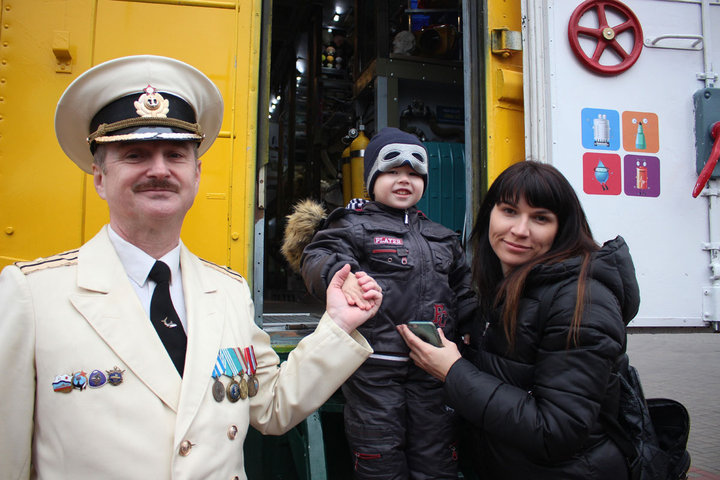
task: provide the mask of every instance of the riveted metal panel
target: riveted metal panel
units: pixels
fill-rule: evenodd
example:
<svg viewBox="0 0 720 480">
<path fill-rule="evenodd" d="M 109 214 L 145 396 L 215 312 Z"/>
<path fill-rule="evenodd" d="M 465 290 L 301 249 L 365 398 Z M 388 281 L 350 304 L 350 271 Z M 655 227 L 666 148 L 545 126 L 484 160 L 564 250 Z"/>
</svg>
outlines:
<svg viewBox="0 0 720 480">
<path fill-rule="evenodd" d="M 77 247 L 82 242 L 83 194 L 84 174 L 64 155 L 54 137 L 54 111 L 58 98 L 77 73 L 89 67 L 90 62 L 93 3 L 84 0 L 49 1 L 27 0 L 4 0 L 2 4 L 0 27 L 0 267 L 18 260 L 30 259 Z M 58 37 L 57 31 L 69 36 L 69 52 L 73 74 L 60 72 L 52 44 Z"/>
</svg>

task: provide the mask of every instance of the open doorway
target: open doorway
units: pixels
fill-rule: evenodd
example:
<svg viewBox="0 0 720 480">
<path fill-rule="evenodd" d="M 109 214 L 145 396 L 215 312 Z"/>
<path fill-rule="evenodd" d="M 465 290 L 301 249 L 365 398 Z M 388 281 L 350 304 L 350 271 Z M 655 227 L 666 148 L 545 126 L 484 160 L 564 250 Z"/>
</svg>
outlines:
<svg viewBox="0 0 720 480">
<path fill-rule="evenodd" d="M 349 199 L 363 195 L 361 158 L 367 139 L 382 127 L 394 126 L 415 134 L 427 145 L 430 155 L 430 183 L 419 206 L 430 218 L 458 231 L 462 229 L 465 211 L 464 108 L 462 41 L 462 6 L 459 0 L 273 0 L 269 67 L 267 163 L 265 174 L 265 207 L 262 252 L 256 252 L 256 258 L 262 258 L 262 310 L 265 316 L 292 314 L 287 321 L 310 321 L 323 311 L 323 305 L 308 295 L 301 277 L 291 269 L 280 253 L 286 217 L 299 200 L 310 198 L 322 202 L 327 212 L 345 205 Z"/>
</svg>

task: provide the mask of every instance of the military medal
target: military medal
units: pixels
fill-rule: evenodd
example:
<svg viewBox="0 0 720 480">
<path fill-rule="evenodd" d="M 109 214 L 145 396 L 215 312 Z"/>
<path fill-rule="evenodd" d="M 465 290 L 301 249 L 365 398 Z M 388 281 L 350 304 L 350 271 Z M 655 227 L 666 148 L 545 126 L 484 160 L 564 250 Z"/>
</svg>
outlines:
<svg viewBox="0 0 720 480">
<path fill-rule="evenodd" d="M 216 361 L 215 366 L 212 373 L 212 377 L 214 380 L 212 388 L 212 392 L 214 399 L 218 402 L 222 401 L 226 394 L 225 387 L 219 378 L 225 372 L 226 368 L 224 363 L 220 352 L 219 351 Z"/>
<path fill-rule="evenodd" d="M 259 386 L 259 382 L 256 376 L 253 375 L 249 377 L 248 384 L 248 393 L 250 397 L 254 397 L 258 392 Z"/>
<path fill-rule="evenodd" d="M 227 386 L 226 393 L 229 401 L 233 403 L 237 402 L 240 399 L 241 395 L 240 391 L 240 387 L 237 381 L 232 377 L 230 384 Z"/>
<path fill-rule="evenodd" d="M 249 394 L 248 388 L 248 384 L 246 380 L 243 376 L 241 376 L 239 384 L 240 392 L 240 396 L 243 400 L 244 399 L 248 398 L 248 392 Z"/>
<path fill-rule="evenodd" d="M 246 399 L 248 396 L 248 386 L 247 381 L 244 376 L 244 365 L 242 361 L 242 354 L 239 348 L 235 348 L 229 349 L 234 362 L 237 367 L 237 373 L 239 377 L 239 394 L 242 399 Z"/>
<path fill-rule="evenodd" d="M 225 374 L 231 377 L 231 381 L 225 390 L 228 398 L 232 403 L 237 402 L 240 398 L 244 399 L 247 398 L 247 384 L 243 385 L 234 379 L 235 375 L 239 375 L 242 382 L 243 367 L 233 348 L 226 348 L 221 350 L 222 358 L 226 366 Z"/>
<path fill-rule="evenodd" d="M 255 375 L 257 368 L 257 362 L 256 357 L 254 352 L 254 348 L 251 344 L 251 346 L 244 349 L 244 353 L 245 361 L 247 366 L 248 378 L 248 393 L 251 398 L 256 395 L 258 391 L 259 387 L 259 381 Z"/>
<path fill-rule="evenodd" d="M 225 388 L 223 384 L 219 379 L 220 378 L 215 378 L 213 383 L 212 390 L 213 397 L 217 402 L 221 402 L 225 396 Z"/>
<path fill-rule="evenodd" d="M 236 347 L 234 350 L 235 356 L 238 360 L 240 366 L 239 371 L 240 379 L 239 381 L 241 390 L 241 394 L 243 399 L 247 398 L 249 393 L 249 387 L 248 382 L 245 378 L 243 371 L 247 369 L 243 360 L 243 354 L 240 348 Z"/>
</svg>

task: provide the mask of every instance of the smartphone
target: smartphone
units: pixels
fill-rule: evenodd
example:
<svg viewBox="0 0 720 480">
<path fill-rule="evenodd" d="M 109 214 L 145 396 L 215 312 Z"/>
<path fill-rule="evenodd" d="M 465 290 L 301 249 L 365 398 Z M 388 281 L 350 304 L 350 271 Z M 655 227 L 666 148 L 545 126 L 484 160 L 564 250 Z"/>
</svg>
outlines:
<svg viewBox="0 0 720 480">
<path fill-rule="evenodd" d="M 407 325 L 412 332 L 423 340 L 432 345 L 438 347 L 443 347 L 442 343 L 436 327 L 434 323 L 429 321 L 410 321 Z"/>
</svg>

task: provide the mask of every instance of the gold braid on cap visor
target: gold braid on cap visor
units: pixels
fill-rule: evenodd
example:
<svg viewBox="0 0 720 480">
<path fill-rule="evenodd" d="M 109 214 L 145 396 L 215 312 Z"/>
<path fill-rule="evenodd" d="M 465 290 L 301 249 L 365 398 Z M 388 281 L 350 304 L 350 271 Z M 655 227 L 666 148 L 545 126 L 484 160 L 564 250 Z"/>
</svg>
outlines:
<svg viewBox="0 0 720 480">
<path fill-rule="evenodd" d="M 95 132 L 91 133 L 87 138 L 88 144 L 97 143 L 106 143 L 122 141 L 139 140 L 154 138 L 160 138 L 170 140 L 202 140 L 204 135 L 199 124 L 186 122 L 178 119 L 157 117 L 156 118 L 142 117 L 132 118 L 108 124 L 100 124 Z M 138 132 L 119 135 L 107 135 L 113 132 L 127 128 L 145 126 L 159 126 L 179 128 L 188 132 L 172 132 L 162 133 L 152 132 L 142 133 Z"/>
</svg>

